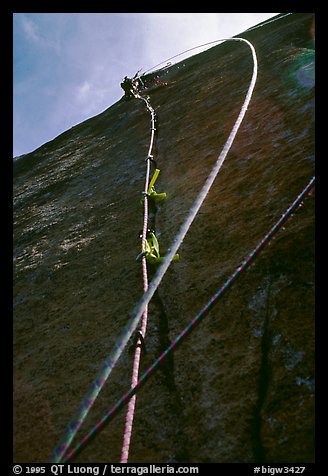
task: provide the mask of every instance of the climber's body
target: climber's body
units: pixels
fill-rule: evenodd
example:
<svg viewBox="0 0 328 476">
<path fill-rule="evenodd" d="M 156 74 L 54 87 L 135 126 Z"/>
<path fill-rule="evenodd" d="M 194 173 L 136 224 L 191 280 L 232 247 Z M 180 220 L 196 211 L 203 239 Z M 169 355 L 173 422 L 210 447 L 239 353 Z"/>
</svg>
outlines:
<svg viewBox="0 0 328 476">
<path fill-rule="evenodd" d="M 139 70 L 132 79 L 131 79 L 126 76 L 124 78 L 122 82 L 121 81 L 121 86 L 125 93 L 125 97 L 126 99 L 130 99 L 134 97 L 138 97 L 139 93 L 140 90 L 144 88 L 144 84 L 140 77 L 138 76 Z"/>
<path fill-rule="evenodd" d="M 125 93 L 125 98 L 128 99 L 134 97 L 133 90 L 132 80 L 125 76 L 125 77 L 121 83 L 121 86 Z"/>
<path fill-rule="evenodd" d="M 166 82 L 161 80 L 158 75 L 146 78 L 143 80 L 141 76 L 139 76 L 139 71 L 137 71 L 133 78 L 128 78 L 126 75 L 121 83 L 121 86 L 125 93 L 125 99 L 128 100 L 138 96 L 141 90 L 146 90 L 150 89 L 152 90 L 156 89 L 160 87 L 166 86 L 169 84 Z"/>
</svg>

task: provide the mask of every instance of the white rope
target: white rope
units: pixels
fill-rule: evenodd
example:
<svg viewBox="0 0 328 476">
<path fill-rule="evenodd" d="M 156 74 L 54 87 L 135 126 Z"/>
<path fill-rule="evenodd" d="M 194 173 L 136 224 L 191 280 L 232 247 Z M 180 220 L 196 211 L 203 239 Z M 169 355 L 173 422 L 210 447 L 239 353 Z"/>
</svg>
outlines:
<svg viewBox="0 0 328 476">
<path fill-rule="evenodd" d="M 189 212 L 187 217 L 180 230 L 176 236 L 164 259 L 159 267 L 152 280 L 149 284 L 148 289 L 143 295 L 133 310 L 130 318 L 116 342 L 112 352 L 106 360 L 107 374 L 107 378 L 116 364 L 133 333 L 135 332 L 144 310 L 149 303 L 162 280 L 174 257 L 182 243 L 190 227 L 205 199 L 213 183 L 217 176 L 230 149 L 247 110 L 253 93 L 257 78 L 258 65 L 256 53 L 254 46 L 246 39 L 237 37 L 226 39 L 226 41 L 241 41 L 248 45 L 251 51 L 253 59 L 253 72 L 250 84 L 243 104 L 237 119 L 225 144 L 219 156 L 202 189 Z"/>
<path fill-rule="evenodd" d="M 260 28 L 267 25 L 268 24 L 273 22 L 278 21 L 283 18 L 292 14 L 293 13 L 287 13 L 283 15 L 277 18 L 277 17 L 270 20 L 265 21 L 259 24 L 249 28 L 246 31 L 245 29 L 245 33 L 255 29 Z"/>
<path fill-rule="evenodd" d="M 149 285 L 148 290 L 144 294 L 134 309 L 131 317 L 124 331 L 125 335 L 128 328 L 133 329 L 126 341 L 127 342 L 137 326 L 144 309 L 150 301 L 163 278 L 174 256 L 180 247 L 191 225 L 195 218 L 207 195 L 222 166 L 235 138 L 239 128 L 245 115 L 251 99 L 257 78 L 258 65 L 256 53 L 254 46 L 247 40 L 243 38 L 235 37 L 235 38 L 226 39 L 230 41 L 240 41 L 246 43 L 249 47 L 252 53 L 253 61 L 253 72 L 251 81 L 244 102 L 237 119 L 225 144 L 219 156 L 202 189 L 189 212 L 185 221 L 182 225 L 171 246 L 168 252 Z"/>
<path fill-rule="evenodd" d="M 209 175 L 200 193 L 196 199 L 185 221 L 182 225 L 180 230 L 176 236 L 167 254 L 150 283 L 147 290 L 135 307 L 127 324 L 116 341 L 112 351 L 106 359 L 101 368 L 96 378 L 87 393 L 75 416 L 70 423 L 67 430 L 59 442 L 50 458 L 50 462 L 60 462 L 70 445 L 77 432 L 90 410 L 99 393 L 103 387 L 129 341 L 136 329 L 143 313 L 154 294 L 166 272 L 174 256 L 177 252 L 208 193 L 230 149 L 244 117 L 251 99 L 256 82 L 258 66 L 255 48 L 247 39 L 235 37 L 237 38 L 222 39 L 221 41 L 241 41 L 248 45 L 252 53 L 253 61 L 253 72 L 251 81 L 243 104 L 237 119 L 217 161 Z"/>
</svg>

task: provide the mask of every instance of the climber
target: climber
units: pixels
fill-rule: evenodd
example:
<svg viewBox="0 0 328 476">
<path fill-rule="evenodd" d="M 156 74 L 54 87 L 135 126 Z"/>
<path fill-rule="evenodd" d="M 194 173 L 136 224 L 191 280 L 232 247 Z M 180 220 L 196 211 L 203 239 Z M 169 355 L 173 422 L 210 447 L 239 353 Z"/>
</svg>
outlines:
<svg viewBox="0 0 328 476">
<path fill-rule="evenodd" d="M 127 101 L 128 100 L 134 97 L 137 97 L 139 93 L 139 88 L 140 84 L 138 78 L 135 77 L 131 79 L 126 76 L 125 76 L 122 82 L 121 81 L 121 86 L 125 93 L 125 97 Z"/>
<path fill-rule="evenodd" d="M 121 86 L 125 93 L 125 97 L 127 100 L 135 96 L 133 95 L 132 90 L 132 80 L 125 76 L 122 82 L 121 81 Z"/>
</svg>

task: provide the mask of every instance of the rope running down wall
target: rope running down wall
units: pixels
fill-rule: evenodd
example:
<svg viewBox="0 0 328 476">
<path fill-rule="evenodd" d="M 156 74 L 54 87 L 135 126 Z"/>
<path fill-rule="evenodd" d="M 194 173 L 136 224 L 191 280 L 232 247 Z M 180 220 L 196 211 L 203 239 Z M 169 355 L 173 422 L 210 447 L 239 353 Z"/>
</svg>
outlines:
<svg viewBox="0 0 328 476">
<path fill-rule="evenodd" d="M 254 260 L 279 230 L 296 209 L 300 206 L 302 201 L 311 190 L 315 183 L 315 176 L 311 179 L 302 191 L 274 225 L 262 238 L 257 245 L 247 256 L 234 272 L 192 320 L 181 332 L 170 345 L 153 363 L 143 374 L 135 386 L 122 396 L 112 408 L 82 439 L 66 456 L 62 462 L 69 462 L 80 453 L 108 424 L 119 412 L 127 403 L 131 397 L 135 395 L 145 384 L 164 361 L 184 340 L 209 313 L 218 302 L 223 295 L 236 281 L 239 276 L 248 269 Z"/>
<path fill-rule="evenodd" d="M 145 180 L 144 213 L 142 237 L 142 250 L 145 250 L 146 245 L 148 222 L 148 201 L 147 192 L 149 187 L 151 158 L 153 157 L 152 152 L 154 140 L 155 128 L 155 113 L 148 100 L 137 94 L 135 97 L 144 101 L 151 115 L 151 135 L 148 153 L 146 160 L 146 176 Z M 136 394 L 129 401 L 126 417 L 121 456 L 121 463 L 127 463 L 129 456 L 129 450 L 131 439 L 136 401 Z M 138 383 L 139 369 L 142 347 L 136 341 L 136 346 L 133 365 L 131 383 L 131 389 Z M 145 256 L 142 256 L 143 291 L 146 292 L 148 288 L 147 261 Z M 141 319 L 141 326 L 140 331 L 144 340 L 147 330 L 148 310 L 148 306 L 146 306 Z"/>
<path fill-rule="evenodd" d="M 253 61 L 253 73 L 243 105 L 227 140 L 201 191 L 197 197 L 166 255 L 145 292 L 133 310 L 130 318 L 127 324 L 118 338 L 110 354 L 106 359 L 92 384 L 91 384 L 78 409 L 52 453 L 50 457 L 50 462 L 56 463 L 60 462 L 70 446 L 76 434 L 82 425 L 90 410 L 129 341 L 132 335 L 135 331 L 143 314 L 164 276 L 195 218 L 220 170 L 231 147 L 248 108 L 253 93 L 257 78 L 258 63 L 255 49 L 251 42 L 243 38 L 236 37 L 216 41 L 236 41 L 245 43 L 251 50 Z"/>
</svg>

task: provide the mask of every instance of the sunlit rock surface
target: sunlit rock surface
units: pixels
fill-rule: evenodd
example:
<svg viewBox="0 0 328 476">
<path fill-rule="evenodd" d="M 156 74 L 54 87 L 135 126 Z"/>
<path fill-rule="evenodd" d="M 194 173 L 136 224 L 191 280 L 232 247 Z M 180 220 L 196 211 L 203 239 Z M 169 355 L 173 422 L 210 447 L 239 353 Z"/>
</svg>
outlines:
<svg viewBox="0 0 328 476">
<path fill-rule="evenodd" d="M 144 185 L 145 163 L 150 134 L 150 118 L 142 100 L 120 101 L 99 115 L 76 126 L 35 151 L 14 160 L 14 462 L 46 462 L 142 294 L 142 274 L 135 258 L 140 251 L 139 235 L 143 216 L 140 200 Z M 314 450 L 314 192 L 261 255 L 171 359 L 138 394 L 129 462 L 214 462 L 218 463 L 261 462 L 313 462 Z M 296 13 L 241 34 L 255 45 L 259 62 L 258 81 L 246 117 L 218 177 L 180 250 L 180 262 L 172 264 L 149 310 L 149 324 L 141 370 L 145 370 L 202 307 L 298 195 L 314 173 L 314 14 Z M 154 154 L 161 172 L 156 188 L 169 196 L 156 213 L 156 230 L 163 252 L 169 246 L 217 158 L 242 105 L 252 73 L 252 58 L 246 45 L 236 42 L 224 43 L 162 71 L 161 79 L 169 84 L 148 93 L 159 120 Z M 130 386 L 133 353 L 125 351 L 77 437 L 84 435 Z M 124 410 L 77 458 L 77 462 L 119 462 L 125 414 Z"/>
</svg>

